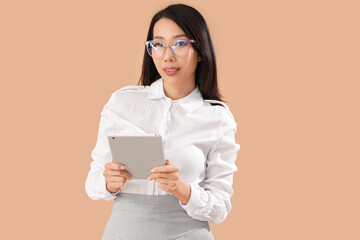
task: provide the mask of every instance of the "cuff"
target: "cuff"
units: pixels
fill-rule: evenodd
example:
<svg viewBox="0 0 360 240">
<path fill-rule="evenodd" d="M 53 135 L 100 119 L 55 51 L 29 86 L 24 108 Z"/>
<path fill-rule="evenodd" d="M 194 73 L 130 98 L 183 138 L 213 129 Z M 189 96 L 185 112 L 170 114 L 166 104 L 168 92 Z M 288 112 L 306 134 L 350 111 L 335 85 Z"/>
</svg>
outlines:
<svg viewBox="0 0 360 240">
<path fill-rule="evenodd" d="M 199 186 L 196 185 L 198 184 L 190 183 L 189 183 L 191 190 L 190 198 L 187 204 L 186 205 L 182 204 L 180 200 L 179 201 L 180 206 L 187 212 L 189 213 L 192 212 L 198 208 L 198 206 L 201 206 L 200 197 Z"/>
</svg>

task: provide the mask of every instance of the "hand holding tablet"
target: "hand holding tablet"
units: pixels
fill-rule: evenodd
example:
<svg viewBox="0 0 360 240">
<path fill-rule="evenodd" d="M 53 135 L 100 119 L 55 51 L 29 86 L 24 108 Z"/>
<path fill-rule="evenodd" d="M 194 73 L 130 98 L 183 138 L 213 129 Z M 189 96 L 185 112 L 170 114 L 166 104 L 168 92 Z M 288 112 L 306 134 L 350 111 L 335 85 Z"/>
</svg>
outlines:
<svg viewBox="0 0 360 240">
<path fill-rule="evenodd" d="M 162 140 L 161 136 L 157 134 L 109 134 L 108 137 L 110 147 L 114 163 L 119 163 L 126 166 L 126 170 L 131 174 L 133 179 L 147 179 L 150 174 L 151 174 L 150 170 L 155 167 L 165 165 L 164 150 L 163 152 Z"/>
<path fill-rule="evenodd" d="M 130 173 L 126 171 L 126 167 L 120 164 L 114 163 L 114 160 L 111 161 L 113 162 L 109 162 L 105 164 L 105 169 L 103 173 L 105 180 L 106 184 L 106 188 L 109 192 L 114 193 L 120 191 L 121 191 L 126 187 L 127 183 L 128 180 L 132 180 L 132 177 Z"/>
</svg>

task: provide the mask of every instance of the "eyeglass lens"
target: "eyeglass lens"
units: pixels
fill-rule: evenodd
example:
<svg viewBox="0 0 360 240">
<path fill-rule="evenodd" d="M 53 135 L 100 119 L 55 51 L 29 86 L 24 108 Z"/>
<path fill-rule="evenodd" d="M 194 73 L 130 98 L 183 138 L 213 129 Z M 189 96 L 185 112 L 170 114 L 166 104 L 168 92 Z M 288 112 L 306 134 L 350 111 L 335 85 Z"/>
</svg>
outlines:
<svg viewBox="0 0 360 240">
<path fill-rule="evenodd" d="M 147 49 L 149 53 L 152 57 L 161 57 L 164 53 L 166 48 L 166 44 L 163 41 L 156 39 L 148 43 L 147 45 Z M 172 51 L 175 55 L 179 55 L 181 56 L 185 55 L 188 51 L 189 47 L 189 43 L 190 44 L 188 40 L 181 39 L 177 39 L 170 43 L 170 47 Z"/>
</svg>

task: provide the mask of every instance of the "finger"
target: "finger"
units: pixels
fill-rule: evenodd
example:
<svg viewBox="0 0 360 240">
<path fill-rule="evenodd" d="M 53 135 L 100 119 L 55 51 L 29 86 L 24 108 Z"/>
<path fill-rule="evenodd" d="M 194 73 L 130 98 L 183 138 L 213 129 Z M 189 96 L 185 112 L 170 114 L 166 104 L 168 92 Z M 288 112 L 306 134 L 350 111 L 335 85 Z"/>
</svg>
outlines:
<svg viewBox="0 0 360 240">
<path fill-rule="evenodd" d="M 105 175 L 112 176 L 122 176 L 122 175 L 121 171 L 117 170 L 115 170 L 107 169 L 106 171 L 105 169 L 105 174 L 103 175 L 107 174 Z"/>
<path fill-rule="evenodd" d="M 126 178 L 124 177 L 110 177 L 109 180 L 110 183 L 117 183 L 124 182 L 122 183 L 126 182 Z"/>
<path fill-rule="evenodd" d="M 109 163 L 108 167 L 110 168 L 108 169 L 117 170 L 125 170 L 126 168 L 127 167 L 122 164 L 116 163 L 110 162 L 112 163 Z"/>
<path fill-rule="evenodd" d="M 128 171 L 124 170 L 116 170 L 106 169 L 103 174 L 104 176 L 109 177 L 117 176 L 118 177 L 124 177 L 128 180 L 132 180 L 132 176 Z"/>
<path fill-rule="evenodd" d="M 122 166 L 122 164 L 115 163 L 113 159 L 112 162 L 107 162 L 105 165 L 105 167 L 110 168 L 111 167 L 112 168 L 119 165 Z"/>
<path fill-rule="evenodd" d="M 177 170 L 178 168 L 176 166 L 172 165 L 168 165 L 164 166 L 155 167 L 150 171 L 153 172 L 172 172 Z"/>
<path fill-rule="evenodd" d="M 132 176 L 128 171 L 124 170 L 121 170 L 123 171 L 120 171 L 121 176 L 122 176 L 128 179 L 129 180 L 133 179 L 132 178 Z"/>
<path fill-rule="evenodd" d="M 128 182 L 125 182 L 120 189 L 120 191 L 124 189 L 126 187 L 127 183 Z"/>
<path fill-rule="evenodd" d="M 170 184 L 174 181 L 172 179 L 162 178 L 157 178 L 157 183 L 160 183 L 166 185 Z"/>
<path fill-rule="evenodd" d="M 151 174 L 148 178 L 148 180 L 156 179 L 161 178 L 171 179 L 174 180 L 178 179 L 178 176 L 176 174 L 172 173 L 155 173 Z"/>
<path fill-rule="evenodd" d="M 158 181 L 157 186 L 167 192 L 171 192 L 175 190 L 176 189 L 174 185 L 174 184 L 171 183 L 167 184 L 159 183 Z"/>
<path fill-rule="evenodd" d="M 126 182 L 122 182 L 118 183 L 110 183 L 110 186 L 115 189 L 121 190 L 122 189 L 126 186 Z"/>
</svg>

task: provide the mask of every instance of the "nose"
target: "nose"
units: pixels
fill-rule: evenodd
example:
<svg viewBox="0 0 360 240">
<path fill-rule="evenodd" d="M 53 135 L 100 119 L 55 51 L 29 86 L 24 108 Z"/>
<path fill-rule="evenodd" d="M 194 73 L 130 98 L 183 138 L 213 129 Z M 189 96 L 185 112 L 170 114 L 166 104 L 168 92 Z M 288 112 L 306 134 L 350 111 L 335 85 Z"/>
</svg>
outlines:
<svg viewBox="0 0 360 240">
<path fill-rule="evenodd" d="M 175 56 L 172 51 L 171 52 L 170 46 L 166 46 L 165 51 L 164 49 L 164 54 L 163 58 L 164 56 L 164 61 L 173 61 L 175 60 Z"/>
</svg>

